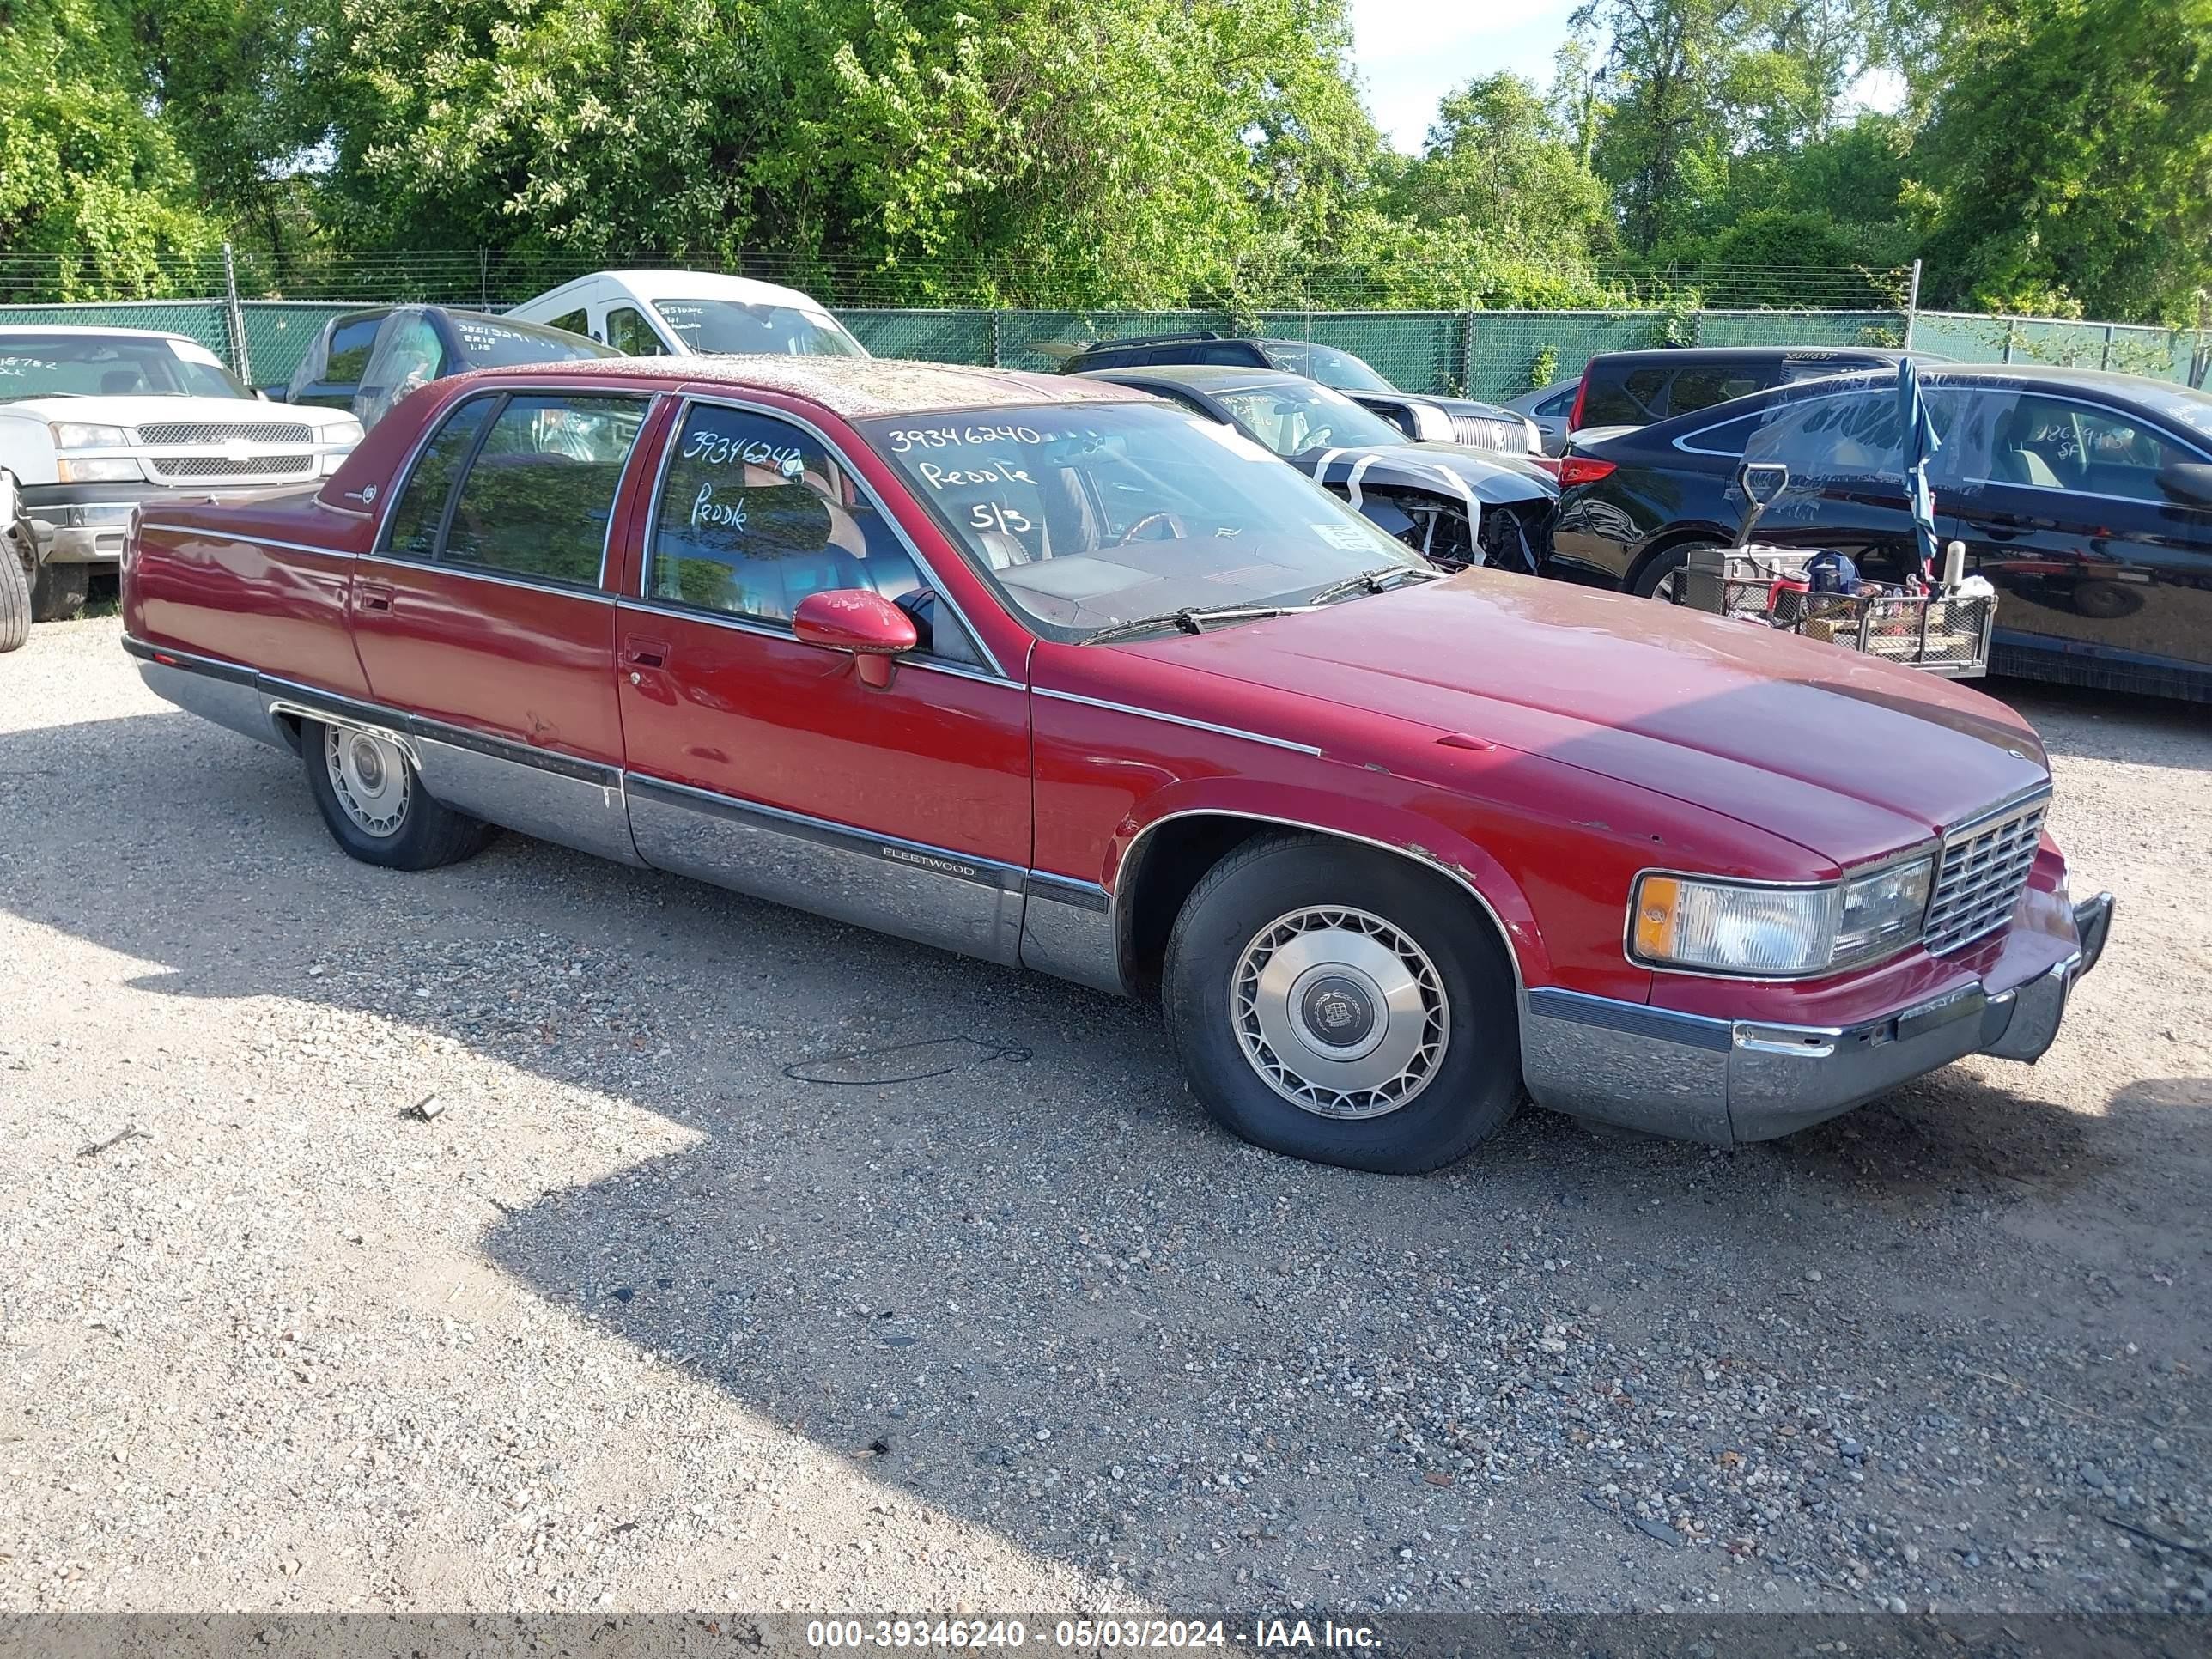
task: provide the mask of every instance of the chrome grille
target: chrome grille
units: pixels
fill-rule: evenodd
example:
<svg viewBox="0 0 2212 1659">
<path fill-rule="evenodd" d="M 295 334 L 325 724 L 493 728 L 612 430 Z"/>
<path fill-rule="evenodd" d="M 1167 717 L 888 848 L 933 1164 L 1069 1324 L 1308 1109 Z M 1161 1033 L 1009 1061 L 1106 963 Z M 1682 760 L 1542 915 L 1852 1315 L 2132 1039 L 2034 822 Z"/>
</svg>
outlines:
<svg viewBox="0 0 2212 1659">
<path fill-rule="evenodd" d="M 2001 927 L 2009 917 L 2023 890 L 2036 853 L 2049 802 L 2048 794 L 2002 810 L 1954 831 L 1945 841 L 1928 916 L 1925 946 L 1934 955 L 1955 950 Z"/>
<path fill-rule="evenodd" d="M 172 422 L 142 425 L 137 429 L 141 443 L 149 446 L 175 446 L 224 442 L 239 440 L 273 444 L 311 444 L 313 440 L 313 428 L 303 422 Z"/>
<path fill-rule="evenodd" d="M 1520 426 L 1494 420 L 1453 413 L 1450 417 L 1455 441 L 1464 446 L 1510 453 L 1525 448 L 1525 436 Z"/>
<path fill-rule="evenodd" d="M 148 458 L 148 465 L 158 477 L 168 480 L 243 477 L 307 478 L 313 475 L 314 457 L 299 453 L 274 453 L 236 459 L 209 454 L 166 455 Z"/>
</svg>

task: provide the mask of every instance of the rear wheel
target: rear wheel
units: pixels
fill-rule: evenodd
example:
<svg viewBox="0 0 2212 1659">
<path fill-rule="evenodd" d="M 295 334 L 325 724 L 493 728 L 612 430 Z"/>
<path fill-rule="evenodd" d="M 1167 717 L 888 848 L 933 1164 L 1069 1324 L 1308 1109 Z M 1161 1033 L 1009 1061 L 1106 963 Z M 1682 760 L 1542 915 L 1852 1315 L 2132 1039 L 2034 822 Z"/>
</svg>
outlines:
<svg viewBox="0 0 2212 1659">
<path fill-rule="evenodd" d="M 1202 879 L 1179 916 L 1170 941 L 1162 994 L 1170 1036 L 1200 1101 L 1224 1128 L 1267 1148 L 1308 1159 L 1390 1173 L 1422 1173 L 1455 1161 L 1510 1119 L 1519 1100 L 1518 1032 L 1511 969 L 1489 923 L 1439 878 L 1396 856 L 1316 836 L 1268 837 L 1240 848 Z"/>
<path fill-rule="evenodd" d="M 76 619 L 85 605 L 89 589 L 90 569 L 83 563 L 47 564 L 41 568 L 31 589 L 31 618 L 39 623 Z"/>
<path fill-rule="evenodd" d="M 1681 576 L 1692 553 L 1717 547 L 1717 544 L 1692 543 L 1669 548 L 1653 557 L 1638 574 L 1631 589 L 1635 594 L 1678 605 L 1686 603 Z"/>
<path fill-rule="evenodd" d="M 401 870 L 425 870 L 459 861 L 481 850 L 495 833 L 494 827 L 445 806 L 428 795 L 404 751 L 391 738 L 354 728 L 302 721 L 301 751 L 310 790 L 331 835 L 349 855 L 364 862 Z"/>
</svg>

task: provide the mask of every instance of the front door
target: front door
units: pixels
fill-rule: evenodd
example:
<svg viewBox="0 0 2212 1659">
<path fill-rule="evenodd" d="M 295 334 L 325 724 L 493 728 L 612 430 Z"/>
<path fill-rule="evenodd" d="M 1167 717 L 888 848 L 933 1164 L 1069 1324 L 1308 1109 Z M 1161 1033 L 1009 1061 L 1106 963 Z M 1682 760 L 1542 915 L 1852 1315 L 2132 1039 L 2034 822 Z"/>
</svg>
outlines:
<svg viewBox="0 0 2212 1659">
<path fill-rule="evenodd" d="M 2076 655 L 2149 666 L 2212 666 L 2212 508 L 2169 497 L 2160 483 L 2165 466 L 2203 459 L 2126 410 L 2041 392 L 1995 387 L 1972 394 L 1971 415 L 1936 499 L 1948 517 L 1944 532 L 1967 543 L 1971 566 L 1999 588 L 1998 643 L 2036 655 Z"/>
<path fill-rule="evenodd" d="M 374 552 L 358 562 L 350 596 L 353 633 L 373 698 L 410 720 L 426 787 L 447 804 L 501 824 L 609 857 L 636 861 L 621 799 L 622 739 L 615 685 L 612 597 L 603 580 L 611 514 L 651 401 L 643 396 L 490 392 L 459 403 L 423 447 L 381 527 Z"/>
<path fill-rule="evenodd" d="M 811 429 L 770 410 L 702 400 L 690 404 L 676 428 L 645 542 L 637 594 L 617 604 L 616 626 L 629 813 L 638 849 L 647 862 L 764 897 L 974 956 L 1015 961 L 1031 833 L 1029 699 L 932 590 L 917 556 L 840 454 Z M 861 683 L 853 658 L 799 643 L 789 617 L 808 593 L 872 588 L 915 615 L 924 641 L 880 690 Z"/>
</svg>

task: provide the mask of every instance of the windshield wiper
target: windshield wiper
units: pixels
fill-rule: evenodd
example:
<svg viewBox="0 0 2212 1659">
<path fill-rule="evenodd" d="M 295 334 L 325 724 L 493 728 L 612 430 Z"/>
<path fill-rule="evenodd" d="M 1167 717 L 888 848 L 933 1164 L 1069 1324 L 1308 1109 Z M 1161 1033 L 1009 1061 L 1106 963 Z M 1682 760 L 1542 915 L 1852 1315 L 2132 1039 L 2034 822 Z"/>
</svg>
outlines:
<svg viewBox="0 0 2212 1659">
<path fill-rule="evenodd" d="M 1306 602 L 1309 605 L 1324 605 L 1356 592 L 1377 593 L 1389 591 L 1399 583 L 1391 579 L 1430 580 L 1439 579 L 1443 573 L 1424 566 L 1393 565 L 1374 568 L 1326 586 L 1311 594 Z"/>
<path fill-rule="evenodd" d="M 1188 607 L 1109 625 L 1088 636 L 1082 643 L 1093 644 L 1173 628 L 1188 635 L 1202 634 L 1210 623 L 1267 618 L 1308 608 L 1304 605 L 1229 605 L 1209 607 Z"/>
</svg>

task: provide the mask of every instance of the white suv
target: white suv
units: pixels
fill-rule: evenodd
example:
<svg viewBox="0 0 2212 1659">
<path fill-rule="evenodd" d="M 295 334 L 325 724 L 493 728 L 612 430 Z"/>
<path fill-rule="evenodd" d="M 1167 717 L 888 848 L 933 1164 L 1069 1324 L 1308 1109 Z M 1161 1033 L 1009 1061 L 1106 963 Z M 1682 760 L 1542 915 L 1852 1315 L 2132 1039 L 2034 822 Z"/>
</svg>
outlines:
<svg viewBox="0 0 2212 1659">
<path fill-rule="evenodd" d="M 866 356 L 871 355 L 821 304 L 799 290 L 745 278 L 688 270 L 605 271 L 569 282 L 511 308 L 505 316 L 586 335 L 629 356 L 750 354 Z"/>
<path fill-rule="evenodd" d="M 140 502 L 184 489 L 230 493 L 312 483 L 331 473 L 363 434 L 360 422 L 343 410 L 272 405 L 241 385 L 207 348 L 179 336 L 125 329 L 30 326 L 0 328 L 0 651 L 21 645 L 30 621 L 73 617 L 84 603 L 91 572 L 118 564 L 132 513 Z"/>
</svg>

